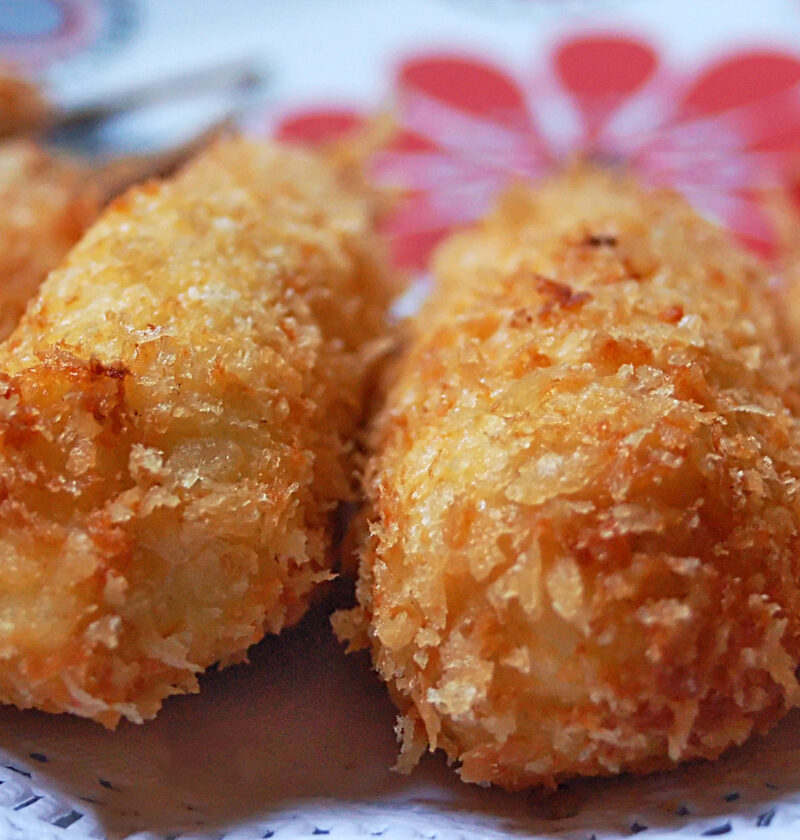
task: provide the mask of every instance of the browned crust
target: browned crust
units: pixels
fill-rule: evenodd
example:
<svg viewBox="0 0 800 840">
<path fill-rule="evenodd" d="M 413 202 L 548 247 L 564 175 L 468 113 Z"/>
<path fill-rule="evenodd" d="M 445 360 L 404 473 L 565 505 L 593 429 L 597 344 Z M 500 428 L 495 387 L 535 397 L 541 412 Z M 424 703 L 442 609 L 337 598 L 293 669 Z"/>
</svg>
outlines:
<svg viewBox="0 0 800 840">
<path fill-rule="evenodd" d="M 464 779 L 516 789 L 578 775 L 647 772 L 693 758 L 710 758 L 772 725 L 800 699 L 794 669 L 800 656 L 799 535 L 800 456 L 795 373 L 781 353 L 763 268 L 671 194 L 646 192 L 628 180 L 579 167 L 534 192 L 513 190 L 483 223 L 445 243 L 435 261 L 437 284 L 419 318 L 372 436 L 373 452 L 365 481 L 371 534 L 363 545 L 357 609 L 334 618 L 339 635 L 355 646 L 367 644 L 400 709 L 401 768 L 409 769 L 425 749 L 443 748 Z"/>
<path fill-rule="evenodd" d="M 154 715 L 167 694 L 196 690 L 196 674 L 214 662 L 236 659 L 256 640 L 300 619 L 317 584 L 330 577 L 330 518 L 337 502 L 353 497 L 353 433 L 361 419 L 370 343 L 379 336 L 390 291 L 373 228 L 371 197 L 342 183 L 335 167 L 312 155 L 233 140 L 210 149 L 171 181 L 147 184 L 117 199 L 46 284 L 0 352 L 0 698 L 20 706 L 74 712 L 113 727 L 121 715 L 137 721 Z"/>
</svg>

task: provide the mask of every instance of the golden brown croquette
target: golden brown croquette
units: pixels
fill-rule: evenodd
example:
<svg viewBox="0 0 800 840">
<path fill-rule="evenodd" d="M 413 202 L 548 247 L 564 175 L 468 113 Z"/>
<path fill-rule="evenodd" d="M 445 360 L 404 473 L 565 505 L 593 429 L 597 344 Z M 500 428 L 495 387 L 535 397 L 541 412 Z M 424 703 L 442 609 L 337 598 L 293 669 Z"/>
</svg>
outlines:
<svg viewBox="0 0 800 840">
<path fill-rule="evenodd" d="M 443 749 L 464 780 L 518 789 L 574 776 L 653 771 L 696 757 L 711 758 L 774 724 L 800 697 L 794 670 L 800 658 L 800 441 L 795 374 L 781 352 L 763 268 L 673 194 L 646 191 L 627 178 L 579 167 L 534 190 L 513 189 L 485 221 L 445 242 L 435 260 L 436 287 L 416 321 L 371 436 L 372 455 L 365 481 L 370 535 L 363 545 L 357 607 L 333 620 L 340 637 L 371 648 L 374 663 L 400 709 L 401 769 L 411 768 L 426 749 Z"/>
<path fill-rule="evenodd" d="M 43 286 L 40 295 L 0 351 L 0 699 L 20 706 L 77 713 L 113 727 L 121 716 L 137 721 L 153 716 L 169 694 L 197 690 L 196 674 L 214 662 L 234 660 L 267 632 L 277 632 L 301 618 L 318 583 L 330 577 L 331 518 L 337 501 L 352 498 L 353 433 L 361 419 L 370 343 L 380 334 L 390 290 L 373 226 L 372 198 L 320 156 L 232 139 L 213 147 L 169 181 L 144 185 L 117 199 Z"/>
</svg>

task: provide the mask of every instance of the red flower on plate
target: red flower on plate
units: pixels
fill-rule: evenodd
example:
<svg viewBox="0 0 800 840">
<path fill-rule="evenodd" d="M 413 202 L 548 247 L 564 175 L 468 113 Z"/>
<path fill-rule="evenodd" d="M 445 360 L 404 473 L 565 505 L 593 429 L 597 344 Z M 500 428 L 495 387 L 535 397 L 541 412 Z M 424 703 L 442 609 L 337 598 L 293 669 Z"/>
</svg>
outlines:
<svg viewBox="0 0 800 840">
<path fill-rule="evenodd" d="M 797 189 L 800 154 L 800 55 L 755 48 L 722 56 L 704 67 L 680 73 L 667 66 L 651 43 L 625 35 L 596 33 L 562 39 L 528 74 L 516 74 L 466 54 L 415 55 L 399 64 L 394 81 L 394 110 L 402 130 L 391 146 L 374 156 L 375 173 L 381 182 L 401 187 L 406 197 L 389 223 L 399 263 L 414 267 L 422 266 L 432 245 L 450 228 L 479 216 L 502 187 L 518 177 L 535 178 L 577 155 L 626 164 L 649 183 L 679 188 L 698 209 L 730 228 L 743 240 L 765 254 L 775 247 L 775 236 L 763 203 L 765 191 Z M 278 124 L 278 137 L 316 142 L 354 128 L 364 118 L 356 112 L 319 108 L 287 116 Z"/>
</svg>

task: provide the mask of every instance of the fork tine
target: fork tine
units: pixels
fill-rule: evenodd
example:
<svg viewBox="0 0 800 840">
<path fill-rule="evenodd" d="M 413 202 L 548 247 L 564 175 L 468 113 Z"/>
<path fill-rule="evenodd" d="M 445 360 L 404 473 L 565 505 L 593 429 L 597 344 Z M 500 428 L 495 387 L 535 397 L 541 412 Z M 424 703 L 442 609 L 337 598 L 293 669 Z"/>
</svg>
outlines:
<svg viewBox="0 0 800 840">
<path fill-rule="evenodd" d="M 268 77 L 264 69 L 251 60 L 242 60 L 200 69 L 147 83 L 120 93 L 55 111 L 47 127 L 53 131 L 98 123 L 118 115 L 166 103 L 187 100 L 194 96 L 227 90 L 236 91 L 242 94 L 250 93 L 264 86 Z"/>
</svg>

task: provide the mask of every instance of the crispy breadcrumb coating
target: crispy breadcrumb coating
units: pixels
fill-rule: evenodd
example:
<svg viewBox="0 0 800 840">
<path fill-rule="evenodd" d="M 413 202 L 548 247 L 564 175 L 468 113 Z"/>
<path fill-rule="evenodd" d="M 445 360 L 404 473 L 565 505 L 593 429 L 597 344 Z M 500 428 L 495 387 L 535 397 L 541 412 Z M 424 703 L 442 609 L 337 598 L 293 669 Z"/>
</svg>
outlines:
<svg viewBox="0 0 800 840">
<path fill-rule="evenodd" d="M 353 497 L 353 433 L 360 421 L 371 342 L 379 334 L 390 292 L 373 228 L 371 197 L 320 157 L 234 139 L 211 149 L 172 180 L 138 187 L 116 201 L 43 285 L 41 294 L 0 350 L 0 697 L 19 706 L 77 713 L 113 727 L 122 715 L 136 722 L 154 715 L 167 695 L 197 690 L 196 674 L 213 663 L 240 658 L 249 645 L 301 618 L 318 583 L 330 578 L 331 523 L 336 502 Z"/>
<path fill-rule="evenodd" d="M 695 757 L 711 758 L 772 725 L 800 699 L 794 668 L 800 659 L 800 435 L 794 377 L 780 350 L 762 268 L 673 194 L 649 192 L 611 174 L 578 168 L 534 191 L 514 190 L 483 223 L 448 240 L 435 259 L 436 286 L 417 320 L 372 435 L 373 456 L 365 479 L 371 535 L 363 547 L 356 609 L 333 618 L 338 634 L 356 647 L 367 644 L 400 709 L 401 769 L 410 769 L 426 749 L 443 748 L 465 781 L 497 784 L 510 789 L 553 784 L 564 777 L 652 771 Z"/>
<path fill-rule="evenodd" d="M 76 161 L 54 156 L 29 140 L 0 143 L 0 340 L 5 339 L 17 324 L 29 300 L 36 292 L 48 272 L 58 266 L 69 250 L 78 240 L 99 213 L 101 201 L 100 194 L 88 167 Z"/>
</svg>

